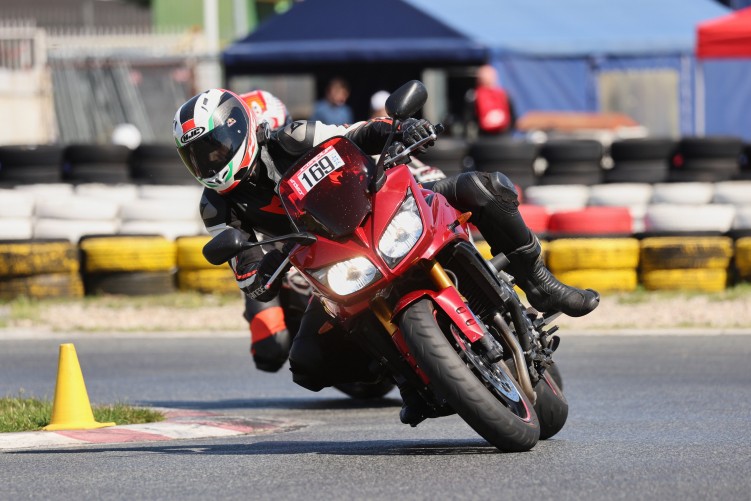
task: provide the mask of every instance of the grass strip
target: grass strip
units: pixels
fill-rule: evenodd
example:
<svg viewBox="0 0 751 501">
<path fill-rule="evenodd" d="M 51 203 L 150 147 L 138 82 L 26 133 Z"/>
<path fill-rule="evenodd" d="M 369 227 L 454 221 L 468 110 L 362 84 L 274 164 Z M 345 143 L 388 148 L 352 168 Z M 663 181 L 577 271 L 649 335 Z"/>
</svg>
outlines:
<svg viewBox="0 0 751 501">
<path fill-rule="evenodd" d="M 0 398 L 0 432 L 11 432 L 34 431 L 40 430 L 50 422 L 53 404 L 49 401 L 19 396 Z M 138 424 L 163 421 L 166 417 L 160 412 L 145 408 L 141 408 L 122 403 L 117 403 L 109 405 L 98 405 L 92 407 L 95 420 L 99 422 L 114 422 L 119 425 Z"/>
</svg>

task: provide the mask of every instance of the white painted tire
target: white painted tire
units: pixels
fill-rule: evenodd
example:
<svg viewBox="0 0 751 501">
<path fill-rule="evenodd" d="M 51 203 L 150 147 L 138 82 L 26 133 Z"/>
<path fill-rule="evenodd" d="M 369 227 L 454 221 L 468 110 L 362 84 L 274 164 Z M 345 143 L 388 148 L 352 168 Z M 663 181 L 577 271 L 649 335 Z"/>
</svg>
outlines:
<svg viewBox="0 0 751 501">
<path fill-rule="evenodd" d="M 120 216 L 123 222 L 130 221 L 196 221 L 199 213 L 199 200 L 176 198 L 174 199 L 139 199 L 124 203 L 121 207 L 120 212 Z"/>
<path fill-rule="evenodd" d="M 731 204 L 738 206 L 751 206 L 751 181 L 746 181 L 740 180 L 736 181 L 719 182 L 715 184 L 715 188 L 713 200 L 714 203 Z"/>
<path fill-rule="evenodd" d="M 585 185 L 573 185 L 538 185 L 528 187 L 524 192 L 524 201 L 528 204 L 543 206 L 550 212 L 576 210 L 584 208 L 587 204 L 589 197 L 589 187 Z"/>
<path fill-rule="evenodd" d="M 0 221 L 0 240 L 5 240 L 28 239 L 32 238 L 33 232 L 33 226 L 31 218 L 2 218 Z"/>
<path fill-rule="evenodd" d="M 706 182 L 690 182 L 682 183 L 677 182 L 673 183 L 657 183 L 653 185 L 653 195 L 651 201 L 652 204 L 667 204 L 690 205 L 696 205 L 707 204 L 711 202 L 714 194 L 714 184 Z"/>
<path fill-rule="evenodd" d="M 35 202 L 34 198 L 31 194 L 17 191 L 13 189 L 0 189 L 0 218 L 27 218 L 33 215 Z"/>
<path fill-rule="evenodd" d="M 64 183 L 53 183 L 49 184 L 41 184 L 19 185 L 14 188 L 16 190 L 31 194 L 35 201 L 47 201 L 72 196 L 74 192 L 72 185 Z"/>
<path fill-rule="evenodd" d="M 588 204 L 595 206 L 623 206 L 627 207 L 640 206 L 645 206 L 650 203 L 653 193 L 653 188 L 651 184 L 645 183 L 613 183 L 611 184 L 604 184 L 594 185 L 590 187 Z"/>
<path fill-rule="evenodd" d="M 121 204 L 138 198 L 138 190 L 137 186 L 128 184 L 110 185 L 95 183 L 87 183 L 76 186 L 75 191 L 76 196 L 100 199 L 116 202 Z"/>
<path fill-rule="evenodd" d="M 71 196 L 69 197 L 37 202 L 35 214 L 39 218 L 68 220 L 85 221 L 110 221 L 117 217 L 119 210 L 119 204 L 115 202 L 96 198 L 90 198 L 78 196 Z"/>
<path fill-rule="evenodd" d="M 751 205 L 736 207 L 736 211 L 735 218 L 733 224 L 733 229 L 751 229 Z"/>
<path fill-rule="evenodd" d="M 185 199 L 192 200 L 198 205 L 203 189 L 201 186 L 158 185 L 143 185 L 138 188 L 139 198 L 146 199 L 156 199 L 160 200 L 175 199 Z"/>
<path fill-rule="evenodd" d="M 135 220 L 131 221 L 126 221 L 121 224 L 119 234 L 152 234 L 164 236 L 166 238 L 172 240 L 185 236 L 193 236 L 206 234 L 205 229 L 202 224 L 195 221 L 177 220 L 173 221 L 163 220 L 144 220 L 140 221 Z"/>
<path fill-rule="evenodd" d="M 74 220 L 52 219 L 38 219 L 34 225 L 33 238 L 63 238 L 75 243 L 79 241 L 82 236 L 89 235 L 109 235 L 116 234 L 118 229 L 118 223 L 113 220 Z"/>
<path fill-rule="evenodd" d="M 645 218 L 645 230 L 657 232 L 662 231 L 715 231 L 723 233 L 731 229 L 736 212 L 736 208 L 732 205 L 720 204 L 696 205 L 664 204 L 654 204 L 647 207 Z"/>
</svg>

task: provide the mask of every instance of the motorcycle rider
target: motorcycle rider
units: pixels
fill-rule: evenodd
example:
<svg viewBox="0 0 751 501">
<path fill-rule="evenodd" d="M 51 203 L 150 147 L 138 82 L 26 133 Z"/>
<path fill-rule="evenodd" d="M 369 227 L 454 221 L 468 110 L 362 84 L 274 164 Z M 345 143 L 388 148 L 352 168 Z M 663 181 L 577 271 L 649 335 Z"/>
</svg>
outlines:
<svg viewBox="0 0 751 501">
<path fill-rule="evenodd" d="M 251 339 L 250 351 L 257 369 L 268 372 L 277 372 L 287 360 L 293 336 L 296 332 L 309 298 L 309 285 L 301 275 L 289 278 L 283 285 L 280 295 L 266 302 L 262 302 L 245 295 L 245 303 L 244 318 L 248 321 Z M 272 132 L 287 125 L 292 122 L 292 118 L 283 102 L 270 92 L 260 89 L 238 95 L 254 113 L 258 123 L 267 122 Z M 426 183 L 446 178 L 441 170 L 424 164 L 415 158 L 409 167 L 418 182 Z"/>
<path fill-rule="evenodd" d="M 391 120 L 375 119 L 356 123 L 350 126 L 334 126 L 317 122 L 295 121 L 273 133 L 264 123 L 258 126 L 254 114 L 245 102 L 232 92 L 221 89 L 211 89 L 195 96 L 180 107 L 175 116 L 173 129 L 180 156 L 190 172 L 205 187 L 199 209 L 209 232 L 214 236 L 230 226 L 242 230 L 250 241 L 256 241 L 255 232 L 275 236 L 294 232 L 275 191 L 276 184 L 288 167 L 315 145 L 333 136 L 342 135 L 351 140 L 367 154 L 374 155 L 381 152 L 391 129 Z M 534 308 L 544 312 L 560 311 L 570 316 L 582 316 L 592 311 L 600 301 L 596 291 L 576 289 L 559 282 L 544 265 L 539 241 L 527 227 L 518 211 L 518 195 L 512 182 L 502 173 L 467 172 L 425 185 L 444 196 L 457 210 L 473 213 L 470 220 L 486 238 L 494 254 L 504 252 L 511 262 L 510 271 Z M 370 357 L 339 328 L 316 298 L 312 298 L 304 315 L 290 352 L 290 367 L 295 383 L 314 391 L 338 383 L 374 380 Z M 241 289 L 252 298 L 265 302 L 276 296 L 282 283 L 279 278 L 267 289 L 265 285 L 285 260 L 284 252 L 274 249 L 264 254 L 257 246 L 238 254 L 230 263 Z M 398 139 L 408 146 L 432 134 L 434 128 L 426 119 L 407 119 L 400 126 Z M 400 415 L 402 422 L 414 424 L 425 418 L 425 412 L 407 389 L 400 387 L 405 404 Z"/>
</svg>

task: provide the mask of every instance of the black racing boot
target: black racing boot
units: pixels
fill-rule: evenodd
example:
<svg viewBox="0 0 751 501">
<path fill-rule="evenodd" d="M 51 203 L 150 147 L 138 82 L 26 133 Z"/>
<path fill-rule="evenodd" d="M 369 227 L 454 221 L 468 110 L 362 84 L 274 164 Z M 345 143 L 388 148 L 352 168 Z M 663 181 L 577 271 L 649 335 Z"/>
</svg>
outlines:
<svg viewBox="0 0 751 501">
<path fill-rule="evenodd" d="M 532 234 L 532 241 L 528 244 L 517 249 L 507 254 L 511 264 L 506 268 L 514 277 L 518 286 L 524 291 L 530 304 L 540 312 L 561 312 L 572 317 L 579 317 L 588 314 L 598 306 L 600 297 L 598 293 L 591 289 L 584 290 L 566 285 L 557 280 L 545 266 L 541 253 L 541 247 L 537 238 Z"/>
<path fill-rule="evenodd" d="M 432 415 L 430 408 L 426 402 L 412 386 L 405 382 L 397 386 L 403 401 L 403 405 L 400 412 L 400 421 L 404 424 L 408 424 L 412 427 L 416 427 L 420 423 Z"/>
</svg>

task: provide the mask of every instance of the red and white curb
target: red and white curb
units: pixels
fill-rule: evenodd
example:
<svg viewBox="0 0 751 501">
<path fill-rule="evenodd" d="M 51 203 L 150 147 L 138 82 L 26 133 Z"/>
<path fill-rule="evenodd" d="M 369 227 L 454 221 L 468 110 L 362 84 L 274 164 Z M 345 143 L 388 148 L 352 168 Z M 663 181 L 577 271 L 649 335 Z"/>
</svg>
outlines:
<svg viewBox="0 0 751 501">
<path fill-rule="evenodd" d="M 231 416 L 211 412 L 169 409 L 155 409 L 163 412 L 166 417 L 165 421 L 152 423 L 118 426 L 89 430 L 41 431 L 10 433 L 0 433 L 0 451 L 31 448 L 64 447 L 93 444 L 108 444 L 167 441 L 172 440 L 269 434 L 301 428 L 301 424 L 277 420 Z"/>
</svg>

